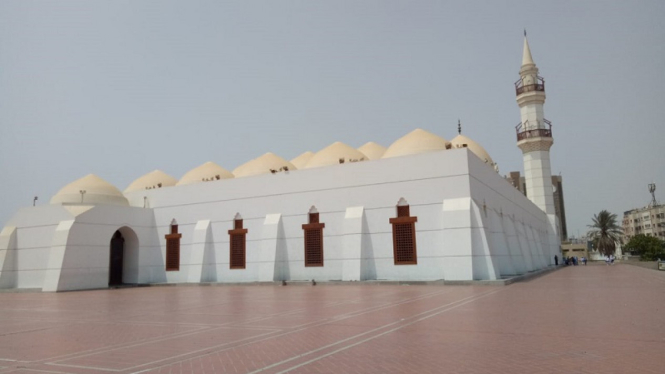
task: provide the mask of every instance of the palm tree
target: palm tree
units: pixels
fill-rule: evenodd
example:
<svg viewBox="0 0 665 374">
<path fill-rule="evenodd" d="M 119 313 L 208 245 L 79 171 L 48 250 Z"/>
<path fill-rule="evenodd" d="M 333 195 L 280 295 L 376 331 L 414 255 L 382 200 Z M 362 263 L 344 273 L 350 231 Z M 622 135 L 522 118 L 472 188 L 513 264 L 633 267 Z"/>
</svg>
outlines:
<svg viewBox="0 0 665 374">
<path fill-rule="evenodd" d="M 597 243 L 596 248 L 603 256 L 614 255 L 616 248 L 616 243 L 620 241 L 620 236 L 622 233 L 622 229 L 618 226 L 616 221 L 617 217 L 615 214 L 612 214 L 605 210 L 603 210 L 592 218 L 593 224 L 587 226 L 591 228 L 590 235 Z"/>
</svg>

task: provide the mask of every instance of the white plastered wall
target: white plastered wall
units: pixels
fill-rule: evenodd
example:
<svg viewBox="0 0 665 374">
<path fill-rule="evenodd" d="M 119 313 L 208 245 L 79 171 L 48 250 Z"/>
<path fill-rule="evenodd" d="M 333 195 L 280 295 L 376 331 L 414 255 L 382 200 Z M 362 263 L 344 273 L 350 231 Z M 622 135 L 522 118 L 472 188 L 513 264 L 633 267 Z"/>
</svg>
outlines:
<svg viewBox="0 0 665 374">
<path fill-rule="evenodd" d="M 42 289 L 52 247 L 52 240 L 56 229 L 61 221 L 72 220 L 76 214 L 61 206 L 51 205 L 42 206 L 22 208 L 15 214 L 2 231 L 3 234 L 13 231 L 8 238 L 6 235 L 0 243 L 0 251 L 4 252 L 4 259 L 0 277 L 0 287 L 5 288 Z"/>
<path fill-rule="evenodd" d="M 475 200 L 485 205 L 487 210 L 498 212 L 502 218 L 502 225 L 497 225 L 503 233 L 495 233 L 496 240 L 491 242 L 490 249 L 491 253 L 501 265 L 501 258 L 505 259 L 500 237 L 507 243 L 510 261 L 517 274 L 535 270 L 547 266 L 553 258 L 553 253 L 548 260 L 549 250 L 542 243 L 548 243 L 548 233 L 549 221 L 546 214 L 511 185 L 500 180 L 497 175 L 476 158 L 469 157 L 471 193 Z M 504 263 L 500 268 L 510 273 L 509 267 Z"/>
<path fill-rule="evenodd" d="M 217 282 L 244 282 L 286 280 L 342 280 L 375 279 L 394 280 L 495 279 L 508 275 L 519 274 L 542 267 L 541 254 L 536 252 L 535 237 L 522 225 L 525 221 L 537 226 L 547 224 L 545 215 L 492 169 L 466 150 L 462 149 L 381 160 L 270 174 L 127 194 L 131 204 L 143 204 L 144 195 L 155 212 L 159 242 L 163 253 L 165 244 L 163 239 L 173 218 L 178 221 L 181 235 L 181 271 L 167 273 L 168 282 L 196 281 L 184 275 L 188 268 L 201 267 L 201 261 L 193 260 L 190 249 L 202 242 L 195 237 L 195 229 L 202 220 L 208 221 L 212 241 L 207 241 L 215 262 L 214 270 Z M 395 216 L 395 205 L 402 196 L 409 202 L 412 215 L 419 217 L 416 224 L 418 265 L 394 265 L 390 219 Z M 307 223 L 307 213 L 313 204 L 320 213 L 320 221 L 324 224 L 324 267 L 305 267 L 302 223 Z M 247 233 L 247 264 L 245 269 L 229 269 L 229 230 L 236 212 L 242 215 Z M 446 212 L 446 202 L 465 197 L 469 203 L 462 214 Z"/>
<path fill-rule="evenodd" d="M 450 153 L 440 169 L 432 171 L 426 159 L 438 158 L 430 154 L 320 168 L 214 182 L 127 194 L 134 204 L 143 204 L 143 195 L 148 196 L 149 205 L 154 209 L 159 239 L 168 231 L 170 221 L 175 218 L 178 222 L 181 238 L 181 274 L 197 264 L 189 262 L 192 245 L 197 242 L 193 236 L 197 222 L 209 219 L 212 233 L 217 280 L 223 282 L 247 282 L 280 278 L 295 280 L 342 280 L 344 263 L 350 258 L 343 253 L 348 240 L 345 229 L 347 207 L 362 206 L 365 210 L 362 219 L 355 223 L 355 230 L 360 229 L 362 279 L 443 279 L 441 247 L 435 245 L 441 238 L 441 196 L 448 191 L 461 196 L 469 193 L 466 178 L 465 153 Z M 412 214 L 418 216 L 417 231 L 419 265 L 411 266 L 394 266 L 390 219 L 395 216 L 395 206 L 400 197 L 408 198 Z M 316 206 L 324 224 L 324 267 L 305 267 L 302 224 L 307 222 L 307 212 L 312 205 Z M 229 240 L 228 233 L 236 213 L 241 213 L 247 230 L 247 264 L 245 269 L 229 269 Z M 280 225 L 272 230 L 275 260 L 267 255 L 266 216 L 281 213 Z M 266 261 L 277 261 L 286 264 L 264 277 Z M 167 275 L 167 282 L 185 281 L 183 276 L 171 271 Z M 402 175 L 394 170 L 405 170 Z M 413 168 L 414 162 L 421 166 Z"/>
<path fill-rule="evenodd" d="M 86 208 L 47 206 L 27 210 L 30 214 L 19 213 L 0 240 L 8 249 L 12 247 L 27 260 L 19 259 L 14 283 L 16 287 L 34 287 L 55 290 L 107 287 L 109 242 L 115 230 L 121 229 L 126 239 L 124 281 L 128 283 L 241 282 L 292 280 L 453 280 L 494 279 L 537 269 L 545 265 L 536 243 L 547 243 L 547 216 L 487 165 L 466 149 L 457 149 L 415 155 L 217 181 L 126 193 L 132 207 L 98 206 Z M 416 229 L 417 265 L 394 265 L 391 218 L 396 216 L 396 204 L 402 196 L 409 203 L 412 216 L 417 216 Z M 320 213 L 320 221 L 324 224 L 324 267 L 304 267 L 304 240 L 302 227 L 313 204 Z M 247 231 L 246 269 L 229 269 L 229 234 L 236 213 L 240 213 Z M 181 235 L 180 271 L 165 271 L 165 239 L 175 218 Z M 39 248 L 38 259 L 25 257 L 34 248 Z M 49 265 L 56 269 L 43 282 Z M 143 208 L 145 196 L 148 208 Z"/>
<path fill-rule="evenodd" d="M 17 259 L 16 252 L 16 233 L 17 231 L 15 226 L 5 226 L 0 232 L 0 288 L 16 288 L 17 284 L 16 279 L 16 263 Z"/>
<path fill-rule="evenodd" d="M 46 205 L 38 207 L 22 209 L 11 221 L 16 225 L 13 253 L 13 261 L 10 272 L 14 288 L 37 288 L 46 291 L 56 291 L 101 288 L 107 287 L 109 278 L 109 246 L 111 237 L 116 230 L 120 230 L 125 238 L 125 249 L 123 275 L 123 281 L 127 283 L 138 283 L 141 255 L 150 252 L 150 248 L 160 249 L 154 241 L 154 219 L 151 209 L 145 209 L 104 205 L 92 206 L 74 206 Z M 0 279 L 5 279 L 7 274 L 0 274 Z"/>
</svg>

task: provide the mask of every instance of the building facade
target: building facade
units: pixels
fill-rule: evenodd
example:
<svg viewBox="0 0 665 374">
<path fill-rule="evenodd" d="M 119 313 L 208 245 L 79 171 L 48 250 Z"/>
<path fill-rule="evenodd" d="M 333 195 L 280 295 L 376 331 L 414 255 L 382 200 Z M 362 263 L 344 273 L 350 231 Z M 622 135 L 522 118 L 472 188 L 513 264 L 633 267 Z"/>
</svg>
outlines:
<svg viewBox="0 0 665 374">
<path fill-rule="evenodd" d="M 67 185 L 51 198 L 50 204 L 20 209 L 0 232 L 0 287 L 56 291 L 101 288 L 123 284 L 274 282 L 278 281 L 449 280 L 495 280 L 548 267 L 561 252 L 552 193 L 549 153 L 553 141 L 551 129 L 542 116 L 544 89 L 525 37 L 523 62 L 516 90 L 523 125 L 517 129 L 517 143 L 524 155 L 527 197 L 498 174 L 494 162 L 481 145 L 460 134 L 450 141 L 418 128 L 384 148 L 372 142 L 356 149 L 337 142 L 317 152 L 305 152 L 290 162 L 269 152 L 230 171 L 210 161 L 191 170 L 178 180 L 157 170 L 136 179 L 123 192 L 92 173 Z"/>
<path fill-rule="evenodd" d="M 590 259 L 587 242 L 583 241 L 576 241 L 574 242 L 562 243 L 561 248 L 562 246 L 562 253 L 563 257 L 578 257 L 578 259 L 585 258 L 590 261 Z"/>
<path fill-rule="evenodd" d="M 665 241 L 665 205 L 649 205 L 649 206 L 634 209 L 624 212 L 622 224 L 623 232 L 623 242 L 626 243 L 633 237 L 641 234 L 656 237 Z"/>
</svg>

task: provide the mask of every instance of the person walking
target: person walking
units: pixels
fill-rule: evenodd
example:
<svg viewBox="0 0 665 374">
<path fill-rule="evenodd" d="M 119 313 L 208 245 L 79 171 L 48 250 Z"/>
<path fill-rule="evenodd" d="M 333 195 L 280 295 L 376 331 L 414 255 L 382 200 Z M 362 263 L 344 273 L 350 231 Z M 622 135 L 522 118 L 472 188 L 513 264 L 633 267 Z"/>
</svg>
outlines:
<svg viewBox="0 0 665 374">
<path fill-rule="evenodd" d="M 554 256 L 555 266 L 558 266 L 558 256 L 556 255 Z"/>
</svg>

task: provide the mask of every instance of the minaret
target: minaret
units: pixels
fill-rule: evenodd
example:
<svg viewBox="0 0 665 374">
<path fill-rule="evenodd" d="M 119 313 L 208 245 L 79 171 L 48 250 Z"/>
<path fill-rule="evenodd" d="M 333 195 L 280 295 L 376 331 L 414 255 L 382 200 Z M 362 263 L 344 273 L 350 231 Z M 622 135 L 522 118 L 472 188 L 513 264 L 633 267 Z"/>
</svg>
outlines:
<svg viewBox="0 0 665 374">
<path fill-rule="evenodd" d="M 553 193 L 549 150 L 553 143 L 551 123 L 544 118 L 543 105 L 546 99 L 544 79 L 538 75 L 539 71 L 534 62 L 531 53 L 525 31 L 522 64 L 519 74 L 520 78 L 515 84 L 518 105 L 521 113 L 521 123 L 516 127 L 517 133 L 517 144 L 523 153 L 524 171 L 527 197 L 548 215 L 552 232 L 548 233 L 550 237 L 550 250 L 549 263 L 553 262 L 553 256 L 559 253 L 558 227 L 555 211 Z M 551 238 L 552 234 L 557 238 Z"/>
</svg>

